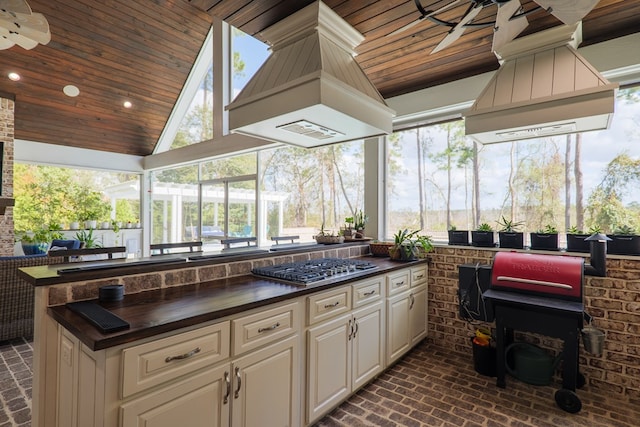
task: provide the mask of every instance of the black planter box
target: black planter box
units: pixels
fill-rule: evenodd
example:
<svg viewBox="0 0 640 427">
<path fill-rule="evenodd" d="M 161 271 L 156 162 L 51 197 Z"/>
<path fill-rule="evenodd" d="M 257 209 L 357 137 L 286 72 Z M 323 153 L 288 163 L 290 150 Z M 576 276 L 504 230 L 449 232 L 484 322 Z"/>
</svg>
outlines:
<svg viewBox="0 0 640 427">
<path fill-rule="evenodd" d="M 448 245 L 464 245 L 469 246 L 469 235 L 468 230 L 448 230 Z"/>
<path fill-rule="evenodd" d="M 494 231 L 471 231 L 472 241 L 472 246 L 485 247 L 494 247 Z"/>
<path fill-rule="evenodd" d="M 498 232 L 499 240 L 499 247 L 503 248 L 520 249 L 524 248 L 524 232 Z"/>
<path fill-rule="evenodd" d="M 584 240 L 590 235 L 586 234 L 570 234 L 568 232 L 566 236 L 567 240 L 567 252 L 579 252 L 586 253 L 590 252 L 590 242 Z"/>
<path fill-rule="evenodd" d="M 613 240 L 607 242 L 607 254 L 628 255 L 640 255 L 640 235 L 606 235 Z"/>
<path fill-rule="evenodd" d="M 558 250 L 558 233 L 530 233 L 531 243 L 530 248 L 533 250 Z"/>
</svg>

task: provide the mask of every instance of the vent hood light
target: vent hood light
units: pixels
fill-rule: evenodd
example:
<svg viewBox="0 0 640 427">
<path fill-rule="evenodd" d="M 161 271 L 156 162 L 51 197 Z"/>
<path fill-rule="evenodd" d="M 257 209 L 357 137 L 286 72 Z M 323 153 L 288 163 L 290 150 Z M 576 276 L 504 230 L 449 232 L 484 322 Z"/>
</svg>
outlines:
<svg viewBox="0 0 640 427">
<path fill-rule="evenodd" d="M 318 140 L 323 140 L 339 136 L 345 136 L 341 133 L 305 120 L 301 120 L 296 122 L 278 126 L 277 128 L 300 135 Z"/>
<path fill-rule="evenodd" d="M 564 25 L 513 40 L 494 54 L 501 60 L 501 66 L 470 109 L 465 114 L 465 133 L 480 143 L 485 144 L 605 129 L 609 128 L 614 110 L 615 94 L 618 84 L 612 84 L 607 80 L 577 52 L 576 48 L 582 41 L 581 22 L 570 26 Z"/>
<path fill-rule="evenodd" d="M 282 142 L 305 147 L 311 147 L 379 136 L 391 133 L 394 111 L 387 106 L 383 98 L 366 76 L 354 58 L 354 49 L 364 40 L 363 36 L 321 1 L 317 1 L 268 28 L 261 34 L 271 47 L 272 53 L 231 104 L 226 107 L 229 112 L 229 127 L 232 132 L 256 137 L 275 142 Z"/>
</svg>

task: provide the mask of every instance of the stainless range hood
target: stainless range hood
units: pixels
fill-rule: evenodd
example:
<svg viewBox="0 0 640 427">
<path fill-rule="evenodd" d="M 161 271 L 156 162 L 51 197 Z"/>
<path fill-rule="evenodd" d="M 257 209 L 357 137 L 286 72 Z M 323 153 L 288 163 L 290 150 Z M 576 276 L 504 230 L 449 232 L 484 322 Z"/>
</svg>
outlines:
<svg viewBox="0 0 640 427">
<path fill-rule="evenodd" d="M 271 47 L 272 54 L 227 108 L 229 112 L 229 127 L 231 131 L 276 142 L 283 142 L 305 147 L 311 147 L 383 135 L 391 133 L 394 111 L 388 108 L 383 98 L 366 76 L 354 58 L 354 50 L 365 38 L 322 2 L 317 1 L 265 30 L 262 35 Z"/>
<path fill-rule="evenodd" d="M 483 144 L 501 142 L 604 129 L 609 127 L 614 110 L 615 94 L 618 85 L 609 82 L 577 52 L 576 48 L 582 41 L 582 28 L 580 22 L 570 26 L 564 25 L 514 40 L 495 53 L 502 62 L 500 68 L 469 110 L 465 114 L 465 134 Z"/>
</svg>

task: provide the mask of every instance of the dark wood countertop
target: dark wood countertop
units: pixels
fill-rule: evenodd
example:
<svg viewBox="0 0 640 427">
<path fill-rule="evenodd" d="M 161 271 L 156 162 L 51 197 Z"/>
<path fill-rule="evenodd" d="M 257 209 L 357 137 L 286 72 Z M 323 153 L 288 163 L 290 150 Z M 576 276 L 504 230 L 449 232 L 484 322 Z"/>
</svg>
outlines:
<svg viewBox="0 0 640 427">
<path fill-rule="evenodd" d="M 92 350 L 100 350 L 183 328 L 222 318 L 255 308 L 283 301 L 336 286 L 346 284 L 392 271 L 426 263 L 426 260 L 411 262 L 396 262 L 386 258 L 365 257 L 379 266 L 377 269 L 367 270 L 330 281 L 304 286 L 286 284 L 249 275 L 212 281 L 193 285 L 187 285 L 142 292 L 125 296 L 123 301 L 100 304 L 130 323 L 130 329 L 109 334 L 103 334 L 81 317 L 63 305 L 48 308 L 48 313 L 59 323 L 76 336 Z"/>
</svg>

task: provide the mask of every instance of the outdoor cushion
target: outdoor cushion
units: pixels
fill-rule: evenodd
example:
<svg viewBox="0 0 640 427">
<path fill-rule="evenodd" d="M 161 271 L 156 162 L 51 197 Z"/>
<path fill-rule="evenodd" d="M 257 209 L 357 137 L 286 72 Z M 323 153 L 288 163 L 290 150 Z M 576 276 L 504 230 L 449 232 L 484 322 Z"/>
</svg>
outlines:
<svg viewBox="0 0 640 427">
<path fill-rule="evenodd" d="M 54 239 L 51 244 L 51 246 L 50 250 L 61 249 L 67 249 L 71 250 L 76 249 L 80 249 L 81 244 L 80 240 L 68 240 Z"/>
</svg>

